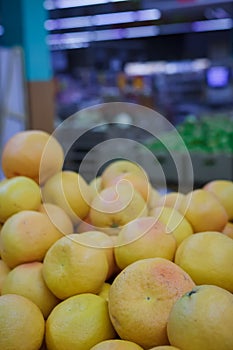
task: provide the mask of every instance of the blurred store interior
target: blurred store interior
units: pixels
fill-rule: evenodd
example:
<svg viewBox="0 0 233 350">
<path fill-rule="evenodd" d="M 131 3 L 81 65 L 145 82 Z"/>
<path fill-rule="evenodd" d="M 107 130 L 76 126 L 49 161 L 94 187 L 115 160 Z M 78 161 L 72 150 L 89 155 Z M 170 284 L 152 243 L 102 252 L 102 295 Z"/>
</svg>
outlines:
<svg viewBox="0 0 233 350">
<path fill-rule="evenodd" d="M 4 0 L 0 0 L 0 89 L 1 139 L 3 144 L 8 136 L 21 128 L 39 128 L 50 131 L 73 114 L 88 109 L 82 123 L 87 126 L 92 123 L 89 107 L 108 102 L 128 102 L 147 107 L 160 113 L 178 129 L 192 151 L 216 156 L 215 163 L 226 154 L 226 163 L 219 163 L 207 173 L 213 177 L 232 178 L 233 128 L 233 1 L 227 0 L 71 0 L 23 0 L 11 2 Z M 95 143 L 95 137 L 85 138 L 84 155 Z M 155 150 L 160 151 L 159 145 L 153 145 Z M 207 164 L 199 162 L 198 169 Z M 125 119 L 121 114 L 122 119 L 116 116 L 116 121 Z M 200 179 L 200 183 L 205 182 L 205 177 Z"/>
<path fill-rule="evenodd" d="M 48 43 L 51 50 L 53 68 L 57 82 L 57 117 L 62 120 L 76 111 L 97 103 L 113 101 L 127 101 L 142 104 L 162 112 L 174 123 L 178 123 L 188 114 L 200 115 L 205 112 L 210 113 L 217 110 L 228 112 L 232 107 L 232 101 L 233 23 L 233 1 L 194 0 L 188 1 L 167 0 L 159 1 L 148 0 L 136 1 L 68 1 L 46 1 L 45 5 L 49 13 L 49 19 L 44 23 L 48 32 Z M 69 7 L 75 4 L 86 3 L 86 6 Z"/>
</svg>

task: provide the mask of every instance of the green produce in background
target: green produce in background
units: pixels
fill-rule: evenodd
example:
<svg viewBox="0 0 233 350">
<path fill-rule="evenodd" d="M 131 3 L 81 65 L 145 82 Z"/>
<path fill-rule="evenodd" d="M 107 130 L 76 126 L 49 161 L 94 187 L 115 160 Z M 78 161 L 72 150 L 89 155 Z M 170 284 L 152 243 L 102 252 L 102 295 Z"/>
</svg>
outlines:
<svg viewBox="0 0 233 350">
<path fill-rule="evenodd" d="M 229 154 L 233 154 L 233 119 L 231 119 L 225 115 L 220 114 L 212 116 L 206 115 L 199 118 L 192 116 L 188 116 L 182 123 L 177 126 L 177 130 L 179 133 L 189 151 L 193 152 L 215 154 L 220 153 Z M 182 147 L 181 143 L 177 141 L 177 134 L 171 131 L 163 134 L 159 140 L 148 141 L 146 146 L 153 152 L 162 152 L 170 150 L 173 151 L 182 151 Z"/>
</svg>

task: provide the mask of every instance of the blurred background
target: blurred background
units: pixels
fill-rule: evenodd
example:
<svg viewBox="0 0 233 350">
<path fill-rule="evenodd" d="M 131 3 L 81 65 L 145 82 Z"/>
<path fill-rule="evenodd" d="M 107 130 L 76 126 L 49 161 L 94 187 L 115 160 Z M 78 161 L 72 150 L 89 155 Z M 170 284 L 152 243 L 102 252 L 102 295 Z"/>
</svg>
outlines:
<svg viewBox="0 0 233 350">
<path fill-rule="evenodd" d="M 138 103 L 154 108 L 162 112 L 174 123 L 178 123 L 188 114 L 199 115 L 204 112 L 223 111 L 228 112 L 233 106 L 232 93 L 233 23 L 232 19 L 233 9 L 232 1 L 207 0 L 203 1 L 193 0 L 182 1 L 177 0 L 105 1 L 46 1 L 45 5 L 49 13 L 49 19 L 44 23 L 49 33 L 48 44 L 52 53 L 52 63 L 58 85 L 57 110 L 58 117 L 63 119 L 78 109 L 96 103 L 108 101 L 126 101 Z M 86 3 L 86 6 L 70 7 L 79 4 Z"/>
<path fill-rule="evenodd" d="M 39 129 L 51 132 L 72 114 L 91 106 L 107 102 L 131 102 L 156 110 L 177 128 L 193 155 L 195 181 L 200 184 L 212 178 L 220 178 L 232 179 L 233 125 L 233 1 L 227 0 L 68 0 L 0 0 L 0 116 L 1 148 L 11 135 L 19 130 L 28 128 Z M 95 131 L 92 136 L 75 146 L 66 161 L 65 166 L 71 167 L 80 162 L 82 158 L 94 144 L 105 138 L 103 129 L 101 135 Z M 164 153 L 163 146 L 156 140 L 147 140 L 145 135 L 140 135 L 133 130 L 131 138 L 142 138 L 152 151 L 158 154 Z M 102 114 L 91 116 L 88 110 L 78 128 L 85 127 L 95 121 L 104 119 Z M 133 120 L 133 116 L 123 114 L 115 116 L 117 121 Z M 171 183 L 177 183 L 167 161 L 167 170 Z M 166 157 L 163 164 L 166 170 Z M 178 151 L 174 144 L 174 151 Z"/>
</svg>

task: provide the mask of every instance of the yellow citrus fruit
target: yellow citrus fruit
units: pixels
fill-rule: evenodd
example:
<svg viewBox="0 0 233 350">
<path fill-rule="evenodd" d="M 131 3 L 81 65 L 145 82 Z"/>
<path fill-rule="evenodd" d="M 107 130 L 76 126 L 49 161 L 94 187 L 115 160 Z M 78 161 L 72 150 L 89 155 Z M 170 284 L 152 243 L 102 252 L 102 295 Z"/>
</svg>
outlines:
<svg viewBox="0 0 233 350">
<path fill-rule="evenodd" d="M 193 230 L 191 225 L 185 217 L 180 212 L 173 208 L 169 207 L 156 207 L 150 211 L 150 216 L 158 217 L 160 221 L 166 225 L 166 231 L 174 236 L 178 245 L 186 238 L 192 234 L 193 234 Z"/>
<path fill-rule="evenodd" d="M 0 297 L 0 349 L 5 350 L 11 349 L 24 350 L 38 350 L 42 344 L 44 333 L 45 322 L 42 314 L 39 308 L 30 300 L 22 296 L 13 294 L 7 294 Z"/>
<path fill-rule="evenodd" d="M 5 222 L 10 216 L 23 210 L 37 210 L 41 203 L 41 194 L 40 189 L 37 183 L 31 179 L 24 176 L 19 176 L 14 178 L 5 180 L 4 182 L 0 182 L 0 221 Z"/>
<path fill-rule="evenodd" d="M 0 230 L 0 260 L 1 258 L 1 228 Z"/>
<path fill-rule="evenodd" d="M 169 316 L 167 328 L 168 337 L 171 344 L 181 349 L 194 350 L 198 350 L 202 349 L 209 350 L 231 350 L 233 345 L 233 335 L 231 326 L 233 322 L 233 295 L 224 289 L 213 285 L 202 285 L 196 287 L 191 291 L 182 296 L 174 305 Z"/>
<path fill-rule="evenodd" d="M 194 232 L 211 231 L 221 231 L 224 227 L 228 221 L 228 217 L 224 207 L 215 196 L 211 193 L 202 189 L 198 189 L 188 193 L 181 202 L 179 210 L 183 214 L 193 227 Z"/>
<path fill-rule="evenodd" d="M 229 237 L 233 239 L 233 224 L 232 222 L 228 222 L 222 231 L 222 233 Z"/>
<path fill-rule="evenodd" d="M 174 302 L 186 292 L 190 291 L 195 286 L 193 281 L 186 272 L 169 260 L 161 258 L 151 258 L 137 261 L 131 264 L 121 271 L 114 280 L 110 288 L 109 295 L 109 309 L 110 317 L 114 327 L 120 338 L 134 342 L 146 349 L 159 345 L 169 345 L 166 331 L 166 327 L 169 314 Z"/>
<path fill-rule="evenodd" d="M 104 340 L 115 338 L 116 334 L 109 318 L 107 302 L 100 296 L 88 293 L 76 295 L 67 299 L 56 306 L 48 317 L 46 324 L 46 344 L 48 350 L 69 350 L 73 349 L 88 350 L 96 344 Z"/>
<path fill-rule="evenodd" d="M 102 182 L 102 189 L 109 187 L 116 186 L 121 183 L 127 183 L 127 182 L 131 184 L 133 188 L 139 192 L 145 201 L 145 202 L 149 202 L 150 195 L 151 191 L 151 185 L 147 176 L 146 177 L 146 173 L 144 177 L 140 174 L 140 175 L 135 174 L 131 172 L 126 172 L 128 173 L 123 173 L 117 176 L 118 177 L 114 177 L 110 180 L 108 180 L 104 187 Z"/>
<path fill-rule="evenodd" d="M 215 180 L 208 183 L 204 186 L 204 190 L 206 190 L 210 192 L 215 195 L 220 202 L 224 207 L 227 213 L 230 222 L 233 218 L 233 181 L 227 180 Z"/>
<path fill-rule="evenodd" d="M 91 190 L 89 186 L 81 175 L 73 171 L 63 171 L 58 173 L 53 176 L 47 181 L 42 189 L 42 195 L 43 201 L 54 204 L 60 207 L 68 214 L 72 221 L 76 224 L 81 220 L 87 216 L 90 208 L 90 204 L 92 196 Z"/>
<path fill-rule="evenodd" d="M 64 235 L 73 233 L 74 227 L 73 229 L 73 224 L 70 218 L 64 210 L 56 205 L 49 203 L 44 203 L 40 206 L 39 211 L 46 214 L 47 214 L 50 219 L 50 220 L 63 235 L 64 233 Z"/>
<path fill-rule="evenodd" d="M 97 177 L 96 177 L 89 183 L 89 187 L 91 194 L 91 201 L 95 198 L 96 194 L 97 196 L 98 194 L 101 190 L 101 177 L 99 176 Z"/>
<path fill-rule="evenodd" d="M 102 285 L 102 286 L 98 294 L 98 295 L 102 297 L 107 301 L 108 301 L 109 297 L 109 292 L 111 284 L 106 282 Z"/>
<path fill-rule="evenodd" d="M 175 263 L 185 270 L 192 278 L 196 284 L 213 284 L 233 292 L 233 272 L 232 268 L 233 264 L 233 240 L 219 232 L 201 232 L 203 233 L 198 233 L 187 238 L 181 243 L 176 252 L 175 259 Z"/>
<path fill-rule="evenodd" d="M 157 204 L 161 197 L 160 192 L 159 194 L 158 190 L 153 187 L 151 187 L 151 189 L 148 202 L 148 206 L 149 212 L 152 208 L 156 207 Z"/>
<path fill-rule="evenodd" d="M 2 157 L 2 168 L 6 177 L 9 178 L 22 175 L 31 178 L 37 182 L 44 183 L 45 180 L 62 169 L 64 158 L 62 147 L 54 137 L 46 132 L 38 130 L 28 130 L 26 131 L 19 132 L 9 139 L 3 150 Z M 42 169 L 40 169 L 42 157 L 43 157 Z"/>
<path fill-rule="evenodd" d="M 57 305 L 59 301 L 52 293 L 48 288 L 43 278 L 42 273 L 42 268 L 43 264 L 40 262 L 33 262 L 19 265 L 10 271 L 7 276 L 4 282 L 2 289 L 2 295 L 7 294 L 16 294 L 21 295 L 29 299 L 37 305 L 40 309 L 43 314 L 44 318 L 47 318 L 52 309 Z"/>
<path fill-rule="evenodd" d="M 114 339 L 112 340 L 106 340 L 99 343 L 90 349 L 91 350 L 142 350 L 144 349 L 135 343 L 125 340 L 118 339 Z"/>
<path fill-rule="evenodd" d="M 182 350 L 180 349 L 179 349 L 176 347 L 168 345 L 166 346 L 167 345 L 163 346 L 159 346 L 151 348 L 150 350 Z"/>
<path fill-rule="evenodd" d="M 98 193 L 101 189 L 101 176 L 97 176 L 99 177 L 96 177 L 90 181 L 89 186 L 94 189 L 95 194 L 96 192 Z"/>
<path fill-rule="evenodd" d="M 109 234 L 114 234 L 118 233 L 120 228 L 132 220 L 138 217 L 146 216 L 148 211 L 146 203 L 141 195 L 129 184 L 124 183 L 120 183 L 117 187 L 113 186 L 105 189 L 100 192 L 100 194 L 93 199 L 90 211 L 90 217 L 92 224 L 96 227 L 101 231 L 105 230 L 104 231 Z"/>
<path fill-rule="evenodd" d="M 10 269 L 6 263 L 2 260 L 0 258 L 0 296 L 2 292 L 2 287 L 5 280 L 7 276 L 10 271 Z"/>
<path fill-rule="evenodd" d="M 116 265 L 114 253 L 114 243 L 111 237 L 105 233 L 100 231 L 88 231 L 80 234 L 76 236 L 78 242 L 79 242 L 85 246 L 86 245 L 90 247 L 98 248 L 103 251 L 105 252 L 107 258 L 108 264 L 108 273 L 106 279 L 109 279 L 113 274 L 116 270 Z"/>
<path fill-rule="evenodd" d="M 42 261 L 47 251 L 55 241 L 62 237 L 62 235 L 51 222 L 46 214 L 35 211 L 22 211 L 11 216 L 4 224 L 1 231 L 1 244 L 0 246 L 2 259 L 6 262 L 8 266 L 12 268 L 23 263 L 37 261 Z"/>
<path fill-rule="evenodd" d="M 78 225 L 77 228 L 77 232 L 80 233 L 91 231 L 95 231 L 96 229 L 91 223 L 90 217 L 88 216 L 82 220 Z"/>
<path fill-rule="evenodd" d="M 102 285 L 105 281 L 108 273 L 108 263 L 106 253 L 101 249 L 84 245 L 79 242 L 79 234 L 73 234 L 65 236 L 54 243 L 45 256 L 43 266 L 43 275 L 46 283 L 51 291 L 60 299 L 64 299 L 76 294 L 87 293 L 98 293 L 100 290 Z"/>
<path fill-rule="evenodd" d="M 101 185 L 102 189 L 107 187 L 109 183 L 111 183 L 113 178 L 115 178 L 123 174 L 130 173 L 134 174 L 143 178 L 147 177 L 147 176 L 144 170 L 137 164 L 133 162 L 126 160 L 117 160 L 119 161 L 114 161 L 107 166 L 104 170 L 101 176 Z"/>
<path fill-rule="evenodd" d="M 120 269 L 123 269 L 130 264 L 138 260 L 149 258 L 160 257 L 173 260 L 176 249 L 176 239 L 170 234 L 166 233 L 166 229 L 165 225 L 153 217 L 142 217 L 132 221 L 123 227 L 118 236 L 116 241 L 116 245 L 114 249 L 116 262 Z"/>
<path fill-rule="evenodd" d="M 170 207 L 175 209 L 179 211 L 179 206 L 180 208 L 181 203 L 184 198 L 185 195 L 183 193 L 177 192 L 171 192 L 161 196 L 158 200 L 156 204 L 156 206 L 161 206 Z"/>
</svg>

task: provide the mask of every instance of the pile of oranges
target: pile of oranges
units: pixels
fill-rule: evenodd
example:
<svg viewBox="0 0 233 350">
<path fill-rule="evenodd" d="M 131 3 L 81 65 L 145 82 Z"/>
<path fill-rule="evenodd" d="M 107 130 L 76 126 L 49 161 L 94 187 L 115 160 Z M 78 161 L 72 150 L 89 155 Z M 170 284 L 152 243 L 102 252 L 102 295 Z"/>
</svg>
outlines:
<svg viewBox="0 0 233 350">
<path fill-rule="evenodd" d="M 41 131 L 30 130 L 17 133 L 5 145 L 2 155 L 2 167 L 5 177 L 0 183 L 0 350 L 110 350 L 156 350 L 233 350 L 232 324 L 233 318 L 233 182 L 220 179 L 207 183 L 204 187 L 185 194 L 174 192 L 162 196 L 152 185 L 144 169 L 135 163 L 125 160 L 118 160 L 108 165 L 100 176 L 89 183 L 77 172 L 62 170 L 64 158 L 63 149 L 53 136 Z"/>
</svg>

